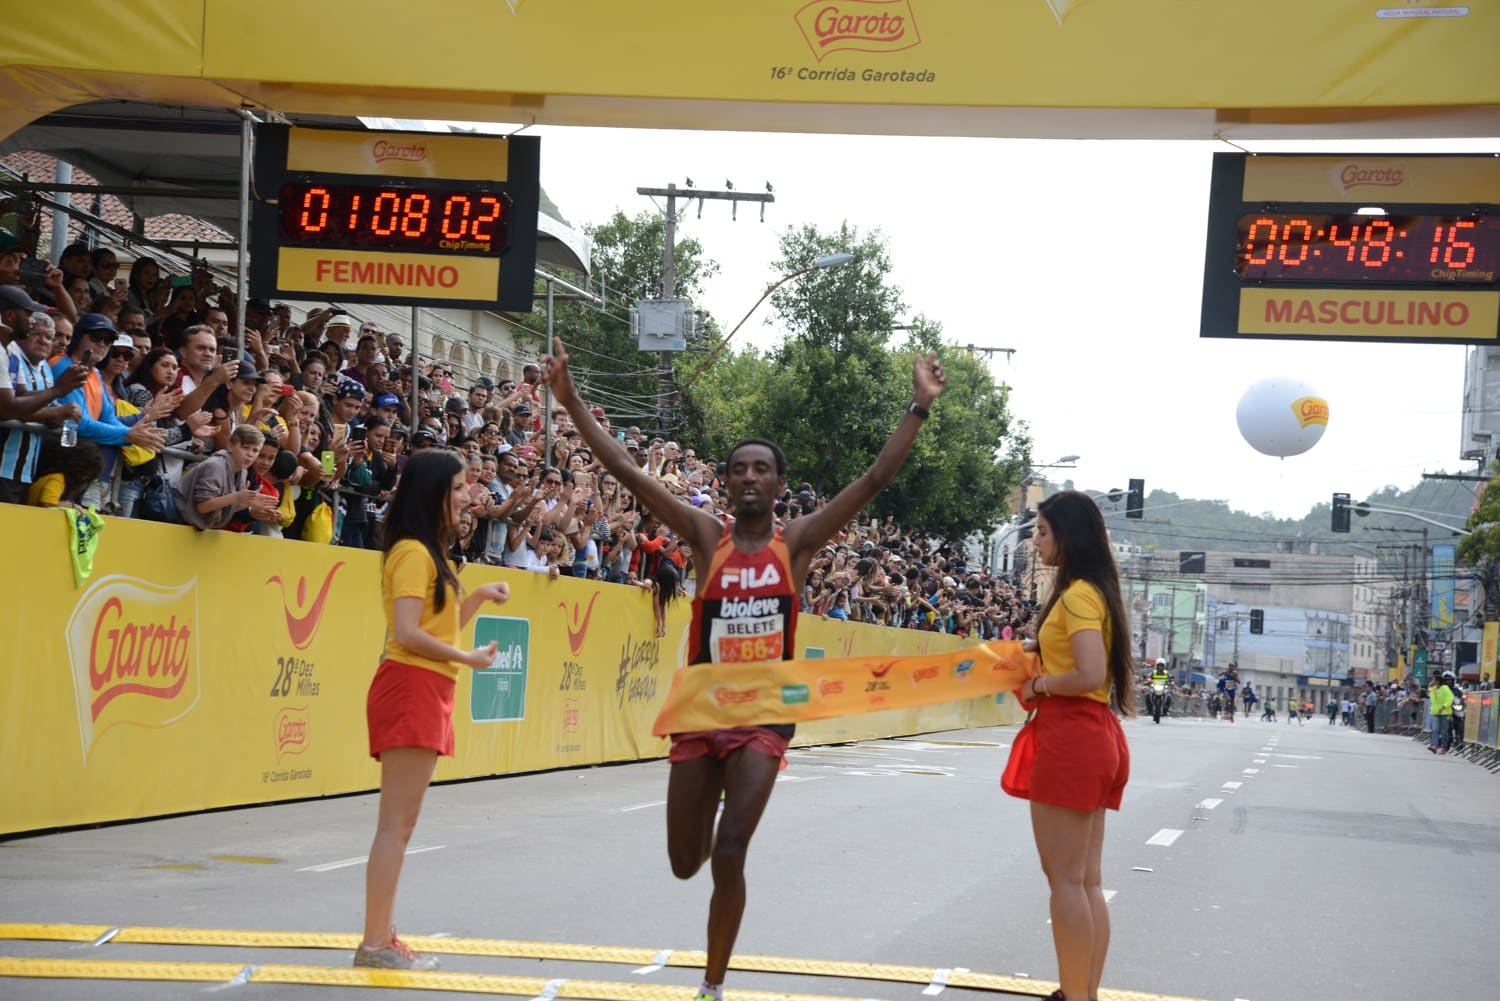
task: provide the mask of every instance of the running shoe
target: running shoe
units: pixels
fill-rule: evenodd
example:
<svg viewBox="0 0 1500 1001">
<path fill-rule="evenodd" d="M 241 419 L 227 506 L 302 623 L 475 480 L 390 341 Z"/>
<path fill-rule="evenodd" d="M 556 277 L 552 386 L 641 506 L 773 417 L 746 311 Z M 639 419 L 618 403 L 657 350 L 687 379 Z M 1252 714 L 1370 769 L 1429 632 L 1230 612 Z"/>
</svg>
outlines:
<svg viewBox="0 0 1500 1001">
<path fill-rule="evenodd" d="M 371 949 L 362 945 L 357 948 L 353 961 L 353 966 L 370 968 L 427 971 L 436 970 L 439 966 L 438 958 L 416 952 L 399 939 L 393 926 L 387 943 L 380 947 Z"/>
</svg>

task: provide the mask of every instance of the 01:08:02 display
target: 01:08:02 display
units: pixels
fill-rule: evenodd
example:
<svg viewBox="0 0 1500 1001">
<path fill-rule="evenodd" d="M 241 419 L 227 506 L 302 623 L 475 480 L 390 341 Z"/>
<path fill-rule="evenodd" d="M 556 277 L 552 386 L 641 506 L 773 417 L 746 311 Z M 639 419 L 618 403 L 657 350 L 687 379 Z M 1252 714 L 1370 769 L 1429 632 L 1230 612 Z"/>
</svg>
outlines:
<svg viewBox="0 0 1500 1001">
<path fill-rule="evenodd" d="M 1344 215 L 1293 213 L 1253 213 L 1239 218 L 1235 273 L 1246 280 L 1344 282 L 1386 282 L 1420 284 L 1494 284 L 1500 253 L 1500 218 L 1487 216 L 1433 215 Z"/>
</svg>

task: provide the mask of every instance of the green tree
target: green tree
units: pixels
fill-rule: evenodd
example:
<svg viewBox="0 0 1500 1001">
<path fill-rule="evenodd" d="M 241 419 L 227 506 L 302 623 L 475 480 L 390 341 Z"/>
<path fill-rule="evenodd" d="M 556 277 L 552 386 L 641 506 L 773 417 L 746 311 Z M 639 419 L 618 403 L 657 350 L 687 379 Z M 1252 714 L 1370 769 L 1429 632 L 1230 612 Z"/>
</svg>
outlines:
<svg viewBox="0 0 1500 1001">
<path fill-rule="evenodd" d="M 629 323 L 629 310 L 638 299 L 661 297 L 665 226 L 659 214 L 643 212 L 631 218 L 618 211 L 607 222 L 583 227 L 593 241 L 593 289 L 605 299 L 604 307 L 582 302 L 561 302 L 556 305 L 555 327 L 568 345 L 583 397 L 606 407 L 614 424 L 635 423 L 654 426 L 658 360 L 655 353 L 639 351 Z M 697 240 L 679 235 L 675 248 L 674 271 L 677 294 L 687 298 L 701 292 L 703 280 L 717 272 L 717 263 L 705 257 Z"/>
<path fill-rule="evenodd" d="M 912 325 L 905 343 L 891 346 L 892 332 L 903 306 L 899 290 L 889 282 L 890 263 L 882 238 L 845 225 L 827 235 L 810 226 L 785 231 L 776 268 L 787 275 L 809 267 L 817 257 L 847 251 L 855 258 L 843 266 L 803 274 L 772 295 L 772 307 L 789 336 L 764 358 L 751 350 L 715 362 L 690 391 L 686 404 L 690 426 L 701 430 L 704 446 L 720 459 L 731 443 L 752 434 L 773 439 L 786 450 L 792 484 L 807 481 L 822 493 L 836 492 L 859 476 L 872 462 L 911 399 L 911 371 L 916 355 L 936 348 L 943 356 L 950 383 L 897 479 L 875 503 L 877 514 L 891 513 L 906 527 L 955 542 L 1004 518 L 1004 498 L 1018 481 L 1023 460 L 998 460 L 1001 447 L 1014 456 L 1027 453 L 1024 435 L 1013 429 L 1005 394 L 980 362 L 942 344 L 940 327 L 922 320 Z"/>
<path fill-rule="evenodd" d="M 947 385 L 905 465 L 891 485 L 874 502 L 879 515 L 893 514 L 898 522 L 935 537 L 958 542 L 977 533 L 987 535 L 1010 515 L 1009 500 L 1029 465 L 1030 440 L 1008 409 L 1008 389 L 997 385 L 984 360 L 951 345 L 942 345 L 940 325 L 918 318 L 906 345 L 896 353 L 906 365 L 896 364 L 891 394 L 904 403 L 910 394 L 910 365 L 913 358 L 930 350 L 938 350 L 947 376 Z"/>
</svg>

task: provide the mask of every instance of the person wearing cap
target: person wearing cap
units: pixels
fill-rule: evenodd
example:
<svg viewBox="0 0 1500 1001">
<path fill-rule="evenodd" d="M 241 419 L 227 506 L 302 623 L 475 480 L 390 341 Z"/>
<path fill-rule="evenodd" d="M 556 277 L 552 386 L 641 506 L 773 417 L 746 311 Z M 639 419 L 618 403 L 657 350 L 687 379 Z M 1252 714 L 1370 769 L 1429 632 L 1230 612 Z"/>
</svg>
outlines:
<svg viewBox="0 0 1500 1001">
<path fill-rule="evenodd" d="M 266 382 L 266 377 L 249 362 L 242 361 L 222 391 L 216 394 L 207 406 L 219 431 L 214 440 L 215 449 L 228 449 L 229 437 L 235 427 L 244 424 L 260 427 L 277 416 L 273 408 L 257 405 L 257 398 Z"/>
<path fill-rule="evenodd" d="M 350 427 L 361 426 L 360 415 L 364 412 L 367 396 L 364 388 L 353 382 L 341 381 L 336 387 L 331 412 L 332 421 L 336 436 L 340 440 Z M 340 433 L 340 427 L 345 430 Z"/>
<path fill-rule="evenodd" d="M 31 297 L 20 285 L 0 284 L 0 325 L 3 325 L 6 339 L 15 336 L 14 332 L 23 330 L 28 317 L 34 313 L 44 313 L 46 308 Z"/>
<path fill-rule="evenodd" d="M 402 407 L 402 399 L 394 393 L 376 393 L 371 403 L 374 413 L 392 424 L 398 421 Z"/>
<path fill-rule="evenodd" d="M 78 420 L 83 416 L 78 403 L 57 403 L 58 399 L 82 384 L 86 371 L 80 367 L 66 383 L 57 384 L 46 361 L 55 331 L 53 321 L 43 312 L 27 313 L 22 335 L 8 345 L 0 371 L 0 419 L 33 421 L 59 427 L 65 419 Z M 37 461 L 43 444 L 42 435 L 20 428 L 0 428 L 0 503 L 26 503 L 29 486 L 35 478 Z"/>
<path fill-rule="evenodd" d="M 79 437 L 92 441 L 103 450 L 105 466 L 100 479 L 86 494 L 84 506 L 104 507 L 107 497 L 116 453 L 122 444 L 135 444 L 154 451 L 164 447 L 165 433 L 154 424 L 157 416 L 150 410 L 120 418 L 95 366 L 117 340 L 119 333 L 105 315 L 87 312 L 76 325 L 66 354 L 51 364 L 54 381 L 71 368 L 81 366 L 85 372 L 83 384 L 62 398 L 60 402 L 77 404 L 82 412 L 78 430 Z"/>
<path fill-rule="evenodd" d="M 352 320 L 347 314 L 335 313 L 326 320 L 323 326 L 323 336 L 326 341 L 333 341 L 343 350 L 347 350 L 347 342 L 354 325 Z"/>
</svg>

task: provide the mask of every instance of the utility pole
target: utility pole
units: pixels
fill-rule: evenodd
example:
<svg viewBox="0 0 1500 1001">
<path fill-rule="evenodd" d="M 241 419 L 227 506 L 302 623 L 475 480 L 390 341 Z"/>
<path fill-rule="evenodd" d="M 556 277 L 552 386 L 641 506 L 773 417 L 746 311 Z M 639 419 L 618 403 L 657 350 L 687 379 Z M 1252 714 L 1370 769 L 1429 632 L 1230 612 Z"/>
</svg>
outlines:
<svg viewBox="0 0 1500 1001">
<path fill-rule="evenodd" d="M 664 300 L 676 299 L 675 276 L 675 231 L 678 218 L 678 202 L 681 198 L 685 205 L 695 199 L 699 200 L 699 215 L 704 200 L 721 200 L 731 202 L 733 219 L 739 202 L 761 203 L 761 220 L 764 221 L 764 205 L 775 200 L 769 182 L 764 193 L 734 191 L 732 184 L 726 181 L 726 190 L 697 190 L 688 179 L 686 188 L 680 188 L 673 182 L 662 188 L 637 187 L 637 194 L 665 199 L 663 265 L 661 296 Z M 675 390 L 671 351 L 659 351 L 658 356 L 658 386 L 656 416 L 659 428 L 665 436 L 675 431 L 673 402 Z"/>
</svg>

